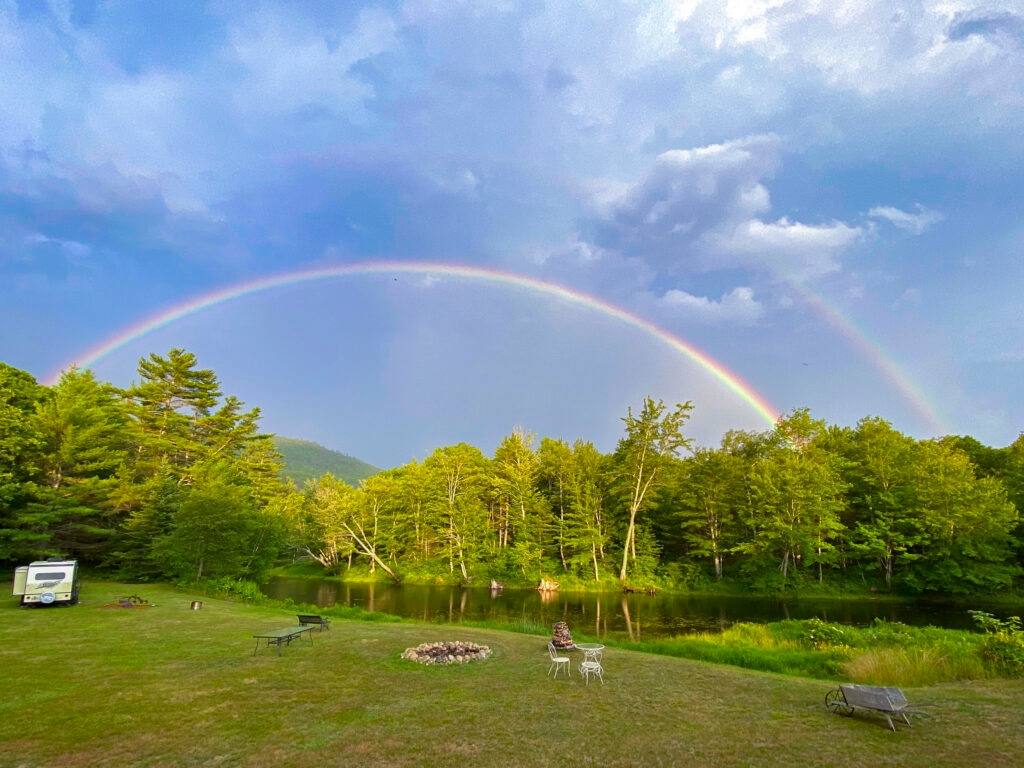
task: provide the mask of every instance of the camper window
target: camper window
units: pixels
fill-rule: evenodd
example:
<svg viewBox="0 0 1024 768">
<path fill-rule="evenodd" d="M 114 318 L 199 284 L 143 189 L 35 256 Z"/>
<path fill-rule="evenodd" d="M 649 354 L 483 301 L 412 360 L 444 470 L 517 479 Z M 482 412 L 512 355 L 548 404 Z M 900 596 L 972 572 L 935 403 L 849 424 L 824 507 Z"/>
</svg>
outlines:
<svg viewBox="0 0 1024 768">
<path fill-rule="evenodd" d="M 39 573 L 33 574 L 33 580 L 39 582 L 39 581 L 64 580 L 67 575 L 63 572 L 49 572 L 47 573 Z"/>
</svg>

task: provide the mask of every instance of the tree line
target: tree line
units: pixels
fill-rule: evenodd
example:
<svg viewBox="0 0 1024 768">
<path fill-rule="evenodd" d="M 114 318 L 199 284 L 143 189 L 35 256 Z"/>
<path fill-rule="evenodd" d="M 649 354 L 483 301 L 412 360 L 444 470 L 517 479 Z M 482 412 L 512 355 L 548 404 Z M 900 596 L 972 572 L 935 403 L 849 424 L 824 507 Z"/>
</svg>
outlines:
<svg viewBox="0 0 1024 768">
<path fill-rule="evenodd" d="M 915 441 L 878 417 L 866 417 L 854 427 L 831 426 L 802 409 L 793 410 L 765 432 L 730 431 L 716 448 L 696 447 L 684 432 L 693 404 L 668 406 L 649 397 L 623 417 L 623 433 L 613 453 L 603 454 L 585 440 L 568 443 L 515 428 L 489 456 L 467 443 L 438 448 L 422 460 L 381 472 L 353 487 L 327 474 L 298 487 L 281 477 L 280 455 L 259 427 L 260 412 L 221 392 L 219 380 L 184 349 L 140 359 L 137 382 L 125 390 L 97 380 L 90 371 L 71 369 L 52 388 L 38 384 L 28 372 L 0 363 L 0 560 L 12 564 L 47 555 L 72 556 L 124 578 L 190 580 L 224 577 L 259 581 L 272 565 L 311 558 L 330 572 L 422 581 L 531 584 L 544 577 L 567 584 L 608 584 L 702 589 L 719 585 L 766 590 L 801 588 L 955 594 L 1012 589 L 1024 563 L 1018 507 L 1024 502 L 1024 435 L 1007 448 L 989 448 L 968 436 Z"/>
</svg>

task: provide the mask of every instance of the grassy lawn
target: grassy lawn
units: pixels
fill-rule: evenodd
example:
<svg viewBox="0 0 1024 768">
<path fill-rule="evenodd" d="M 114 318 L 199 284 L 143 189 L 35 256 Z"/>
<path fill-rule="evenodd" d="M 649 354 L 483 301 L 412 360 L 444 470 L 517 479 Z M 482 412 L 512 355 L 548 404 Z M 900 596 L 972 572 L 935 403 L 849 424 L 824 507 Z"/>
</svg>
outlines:
<svg viewBox="0 0 1024 768">
<path fill-rule="evenodd" d="M 0 766 L 340 766 L 677 766 L 1018 766 L 1024 763 L 1024 681 L 989 680 L 904 689 L 910 700 L 935 702 L 932 715 L 892 733 L 878 717 L 829 715 L 822 704 L 829 682 L 769 674 L 617 649 L 605 652 L 605 684 L 547 678 L 546 638 L 491 630 L 402 623 L 334 621 L 330 632 L 312 632 L 314 642 L 296 641 L 278 657 L 273 647 L 254 652 L 253 633 L 295 624 L 295 616 L 279 608 L 248 605 L 186 594 L 165 586 L 86 583 L 81 606 L 23 610 L 5 589 L 0 611 Z M 491 646 L 491 659 L 455 667 L 424 667 L 399 659 L 404 648 L 436 640 L 466 640 Z M 155 605 L 135 610 L 103 607 L 124 594 L 139 594 Z M 203 599 L 202 610 L 189 610 L 193 599 Z"/>
</svg>

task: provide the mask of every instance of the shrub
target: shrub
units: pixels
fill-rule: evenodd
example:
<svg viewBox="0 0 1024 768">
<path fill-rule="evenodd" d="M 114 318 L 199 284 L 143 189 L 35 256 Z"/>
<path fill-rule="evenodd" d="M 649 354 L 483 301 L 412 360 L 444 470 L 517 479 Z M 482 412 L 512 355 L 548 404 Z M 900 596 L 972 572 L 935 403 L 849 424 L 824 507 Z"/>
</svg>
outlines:
<svg viewBox="0 0 1024 768">
<path fill-rule="evenodd" d="M 867 647 L 890 646 L 902 646 L 912 642 L 920 642 L 923 634 L 920 629 L 916 629 L 899 622 L 891 622 L 876 617 L 872 625 L 860 631 L 860 644 Z"/>
<path fill-rule="evenodd" d="M 817 649 L 838 646 L 851 646 L 849 639 L 850 628 L 841 625 L 825 622 L 820 619 L 814 618 L 804 622 L 803 642 Z"/>
<path fill-rule="evenodd" d="M 259 587 L 255 582 L 227 577 L 221 577 L 209 581 L 204 584 L 205 589 L 216 596 L 239 599 L 250 603 L 259 604 L 266 601 L 266 597 L 262 593 Z"/>
<path fill-rule="evenodd" d="M 986 634 L 979 650 L 982 657 L 997 669 L 1000 674 L 1008 676 L 1024 676 L 1024 632 L 1020 617 L 1012 616 L 1004 620 L 983 611 L 969 611 L 976 623 Z"/>
</svg>

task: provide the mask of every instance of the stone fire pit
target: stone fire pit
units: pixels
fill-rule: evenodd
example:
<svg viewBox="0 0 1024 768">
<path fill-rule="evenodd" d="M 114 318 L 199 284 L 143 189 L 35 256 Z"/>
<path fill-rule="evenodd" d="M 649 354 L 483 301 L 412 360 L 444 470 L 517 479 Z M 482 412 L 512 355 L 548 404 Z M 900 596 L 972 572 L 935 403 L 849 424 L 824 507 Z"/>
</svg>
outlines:
<svg viewBox="0 0 1024 768">
<path fill-rule="evenodd" d="M 461 664 L 488 658 L 491 653 L 489 647 L 461 641 L 449 641 L 447 642 L 426 643 L 413 648 L 406 649 L 401 658 L 423 664 Z"/>
</svg>

